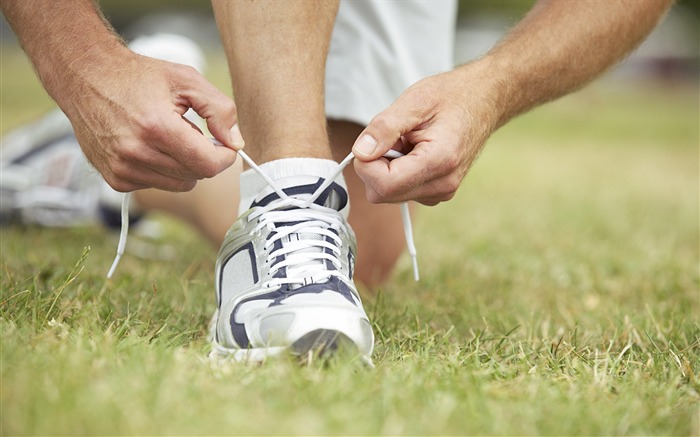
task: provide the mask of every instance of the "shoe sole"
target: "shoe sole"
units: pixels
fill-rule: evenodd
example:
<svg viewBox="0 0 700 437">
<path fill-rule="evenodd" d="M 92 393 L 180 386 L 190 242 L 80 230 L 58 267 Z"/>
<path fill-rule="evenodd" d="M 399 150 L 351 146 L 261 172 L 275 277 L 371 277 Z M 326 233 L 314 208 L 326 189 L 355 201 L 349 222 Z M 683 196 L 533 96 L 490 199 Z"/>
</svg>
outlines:
<svg viewBox="0 0 700 437">
<path fill-rule="evenodd" d="M 349 337 L 342 333 L 334 330 L 321 329 L 310 332 L 301 337 L 292 344 L 289 349 L 290 354 L 297 357 L 305 364 L 309 364 L 316 360 L 327 360 L 334 357 L 348 356 L 349 357 L 360 355 L 359 350 Z"/>
<path fill-rule="evenodd" d="M 371 354 L 373 347 L 363 347 L 363 339 L 368 332 L 362 332 L 363 326 L 369 330 L 371 339 L 367 339 L 370 344 L 374 341 L 370 325 L 363 313 L 361 317 L 357 312 L 328 307 L 313 307 L 295 311 L 296 316 L 307 323 L 297 323 L 295 327 L 296 331 L 291 334 L 290 344 L 282 346 L 259 346 L 242 349 L 224 346 L 216 341 L 216 329 L 218 318 L 218 310 L 214 315 L 210 324 L 209 339 L 212 345 L 210 357 L 245 362 L 260 363 L 271 357 L 284 354 L 299 358 L 304 362 L 312 361 L 314 358 L 327 359 L 333 356 L 349 361 L 358 358 L 364 363 L 372 367 Z M 358 323 L 359 328 L 355 330 L 347 328 Z M 279 311 L 286 312 L 287 308 Z"/>
<path fill-rule="evenodd" d="M 348 357 L 348 362 L 357 357 L 367 366 L 374 367 L 371 358 L 362 354 L 356 344 L 346 335 L 338 331 L 326 329 L 317 329 L 306 334 L 287 347 L 276 347 L 241 349 L 233 350 L 225 348 L 212 341 L 213 349 L 209 356 L 214 360 L 231 359 L 238 362 L 261 363 L 270 358 L 286 354 L 295 357 L 303 364 L 310 364 L 315 361 L 327 361 L 331 359 Z"/>
</svg>

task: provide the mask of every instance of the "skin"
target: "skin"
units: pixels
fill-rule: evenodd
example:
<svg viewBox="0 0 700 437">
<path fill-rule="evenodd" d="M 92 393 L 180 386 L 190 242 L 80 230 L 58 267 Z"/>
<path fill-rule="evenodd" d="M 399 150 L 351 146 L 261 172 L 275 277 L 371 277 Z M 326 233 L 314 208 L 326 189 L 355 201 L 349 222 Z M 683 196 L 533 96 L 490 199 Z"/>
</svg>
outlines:
<svg viewBox="0 0 700 437">
<path fill-rule="evenodd" d="M 214 176 L 230 166 L 236 158 L 236 153 L 244 144 L 236 124 L 236 108 L 232 100 L 220 92 L 191 67 L 161 61 L 135 54 L 126 47 L 102 18 L 92 0 L 45 2 L 38 9 L 34 3 L 20 0 L 2 0 L 0 5 L 6 18 L 13 28 L 45 88 L 71 121 L 77 138 L 86 156 L 115 190 L 125 192 L 150 187 L 173 191 L 187 191 L 194 187 L 197 180 Z M 191 107 L 206 120 L 209 131 L 227 147 L 216 147 L 181 116 Z"/>
<path fill-rule="evenodd" d="M 343 160 L 363 127 L 353 123 L 325 119 L 324 83 L 326 58 L 338 5 L 338 1 L 317 1 L 285 2 L 281 9 L 277 0 L 238 1 L 216 0 L 212 3 L 231 72 L 232 84 L 239 112 L 239 124 L 247 143 L 246 151 L 258 164 L 286 157 L 310 157 Z M 365 197 L 363 184 L 350 167 L 344 172 L 351 202 L 349 221 L 357 235 L 358 249 L 355 279 L 371 287 L 380 284 L 388 278 L 405 245 L 399 207 L 395 205 L 371 205 Z M 255 29 L 254 35 L 250 34 L 250 28 Z"/>
<path fill-rule="evenodd" d="M 404 246 L 398 207 L 390 203 L 413 199 L 430 206 L 451 199 L 489 136 L 509 120 L 531 108 L 572 91 L 594 79 L 639 44 L 669 8 L 671 0 L 541 0 L 507 37 L 483 58 L 414 84 L 365 127 L 340 121 L 327 122 L 323 109 L 323 83 L 325 60 L 338 1 L 279 2 L 274 0 L 238 1 L 215 0 L 213 4 L 227 55 L 240 116 L 239 130 L 236 106 L 192 69 L 140 56 L 129 51 L 104 21 L 91 0 L 48 2 L 40 8 L 23 0 L 0 0 L 2 10 L 17 34 L 46 89 L 69 117 L 85 154 L 113 188 L 124 192 L 150 187 L 171 191 L 190 191 L 200 179 L 220 176 L 202 183 L 192 192 L 181 196 L 152 190 L 137 193 L 142 206 L 167 210 L 194 224 L 217 245 L 236 214 L 239 166 L 229 168 L 246 137 L 249 155 L 259 163 L 286 157 L 344 158 L 351 146 L 357 158 L 345 173 L 352 204 L 350 221 L 358 236 L 357 279 L 372 285 L 386 280 Z M 215 147 L 181 117 L 190 106 L 207 120 L 209 131 L 227 147 Z M 391 147 L 408 154 L 391 162 L 380 158 Z"/>
<path fill-rule="evenodd" d="M 405 248 L 405 244 L 399 206 L 395 204 L 372 204 L 366 198 L 364 184 L 355 173 L 352 165 L 344 169 L 344 174 L 351 204 L 348 220 L 357 237 L 357 255 L 354 279 L 371 290 L 386 282 L 390 277 L 394 267 Z M 193 190 L 183 193 L 176 193 L 153 189 L 139 190 L 134 193 L 140 207 L 146 210 L 156 210 L 165 212 L 186 221 L 199 231 L 217 248 L 222 245 L 225 234 L 238 215 L 239 193 L 239 178 L 243 167 L 239 161 L 215 177 L 200 181 Z M 355 140 L 365 127 L 355 123 L 328 119 L 329 138 L 334 154 L 334 159 L 338 161 L 346 156 Z"/>
<path fill-rule="evenodd" d="M 332 155 L 326 125 L 324 91 L 325 64 L 333 25 L 338 7 L 338 1 L 306 1 L 281 3 L 276 0 L 240 1 L 214 0 L 212 4 L 228 61 L 233 89 L 240 114 L 240 128 L 247 141 L 246 153 L 258 164 L 286 157 L 310 157 L 331 159 Z"/>
<path fill-rule="evenodd" d="M 355 171 L 365 184 L 367 197 L 373 203 L 399 202 L 411 199 L 430 206 L 451 199 L 489 136 L 510 119 L 538 105 L 554 99 L 579 88 L 599 75 L 636 47 L 651 31 L 672 4 L 670 0 L 630 0 L 608 1 L 586 0 L 540 0 L 527 15 L 497 46 L 481 59 L 418 82 L 405 91 L 397 101 L 371 121 L 353 146 Z M 390 161 L 380 157 L 392 147 L 407 153 L 405 157 Z"/>
</svg>

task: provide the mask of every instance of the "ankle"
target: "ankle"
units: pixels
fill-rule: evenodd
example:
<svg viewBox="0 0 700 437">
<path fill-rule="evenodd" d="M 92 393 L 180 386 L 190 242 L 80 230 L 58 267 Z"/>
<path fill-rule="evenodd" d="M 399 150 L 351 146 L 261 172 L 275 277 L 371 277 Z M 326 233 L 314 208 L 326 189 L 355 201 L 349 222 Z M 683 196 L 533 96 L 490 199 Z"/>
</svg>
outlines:
<svg viewBox="0 0 700 437">
<path fill-rule="evenodd" d="M 282 186 L 279 188 L 285 189 L 284 179 L 289 178 L 308 177 L 311 183 L 315 183 L 318 178 L 326 179 L 331 178 L 337 173 L 338 164 L 334 161 L 329 159 L 309 158 L 284 158 L 260 164 L 259 168 L 273 181 L 280 181 Z M 239 214 L 244 212 L 248 209 L 260 192 L 267 187 L 266 181 L 253 169 L 248 169 L 241 174 L 240 190 L 241 190 Z M 333 180 L 347 191 L 347 187 L 342 173 Z"/>
</svg>

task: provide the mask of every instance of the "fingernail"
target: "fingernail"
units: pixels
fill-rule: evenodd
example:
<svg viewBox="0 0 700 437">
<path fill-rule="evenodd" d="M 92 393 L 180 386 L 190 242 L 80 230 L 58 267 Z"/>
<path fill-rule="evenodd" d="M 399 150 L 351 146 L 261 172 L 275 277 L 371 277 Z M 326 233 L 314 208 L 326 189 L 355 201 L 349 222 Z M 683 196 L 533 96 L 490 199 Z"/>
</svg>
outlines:
<svg viewBox="0 0 700 437">
<path fill-rule="evenodd" d="M 230 137 L 231 143 L 236 150 L 242 150 L 245 146 L 245 142 L 243 138 L 237 123 L 230 129 Z"/>
<path fill-rule="evenodd" d="M 359 138 L 353 147 L 353 152 L 357 155 L 365 157 L 369 157 L 375 150 L 377 146 L 377 140 L 369 134 L 365 134 Z"/>
</svg>

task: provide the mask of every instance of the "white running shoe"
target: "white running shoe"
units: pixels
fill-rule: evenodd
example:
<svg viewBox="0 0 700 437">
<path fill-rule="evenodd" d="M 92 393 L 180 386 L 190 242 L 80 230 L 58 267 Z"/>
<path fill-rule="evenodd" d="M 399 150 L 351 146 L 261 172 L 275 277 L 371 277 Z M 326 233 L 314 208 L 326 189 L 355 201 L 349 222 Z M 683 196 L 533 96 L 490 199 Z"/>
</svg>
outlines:
<svg viewBox="0 0 700 437">
<path fill-rule="evenodd" d="M 261 361 L 270 356 L 286 353 L 303 357 L 313 354 L 324 355 L 339 348 L 354 353 L 369 363 L 374 341 L 373 331 L 352 279 L 356 247 L 355 236 L 347 222 L 348 194 L 338 183 L 311 176 L 280 178 L 260 194 L 249 208 L 229 230 L 219 253 L 216 268 L 216 286 L 218 307 L 211 325 L 212 357 L 230 357 L 239 361 Z"/>
<path fill-rule="evenodd" d="M 85 159 L 74 135 L 69 121 L 60 110 L 54 110 L 36 122 L 25 125 L 3 136 L 0 160 L 0 223 L 17 222 L 47 226 L 73 226 L 96 222 L 98 215 L 97 207 L 102 179 L 98 172 L 91 167 Z"/>
</svg>

